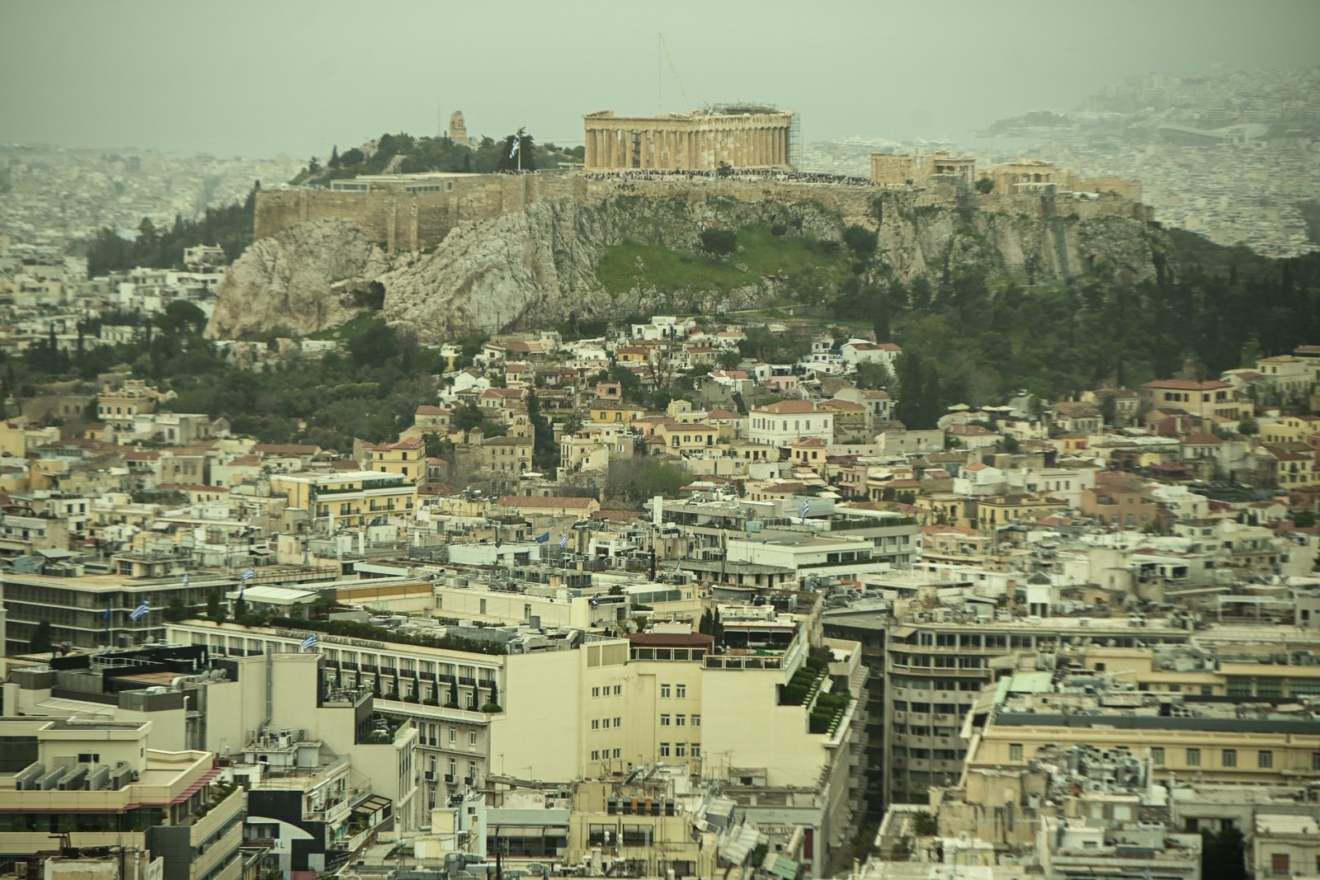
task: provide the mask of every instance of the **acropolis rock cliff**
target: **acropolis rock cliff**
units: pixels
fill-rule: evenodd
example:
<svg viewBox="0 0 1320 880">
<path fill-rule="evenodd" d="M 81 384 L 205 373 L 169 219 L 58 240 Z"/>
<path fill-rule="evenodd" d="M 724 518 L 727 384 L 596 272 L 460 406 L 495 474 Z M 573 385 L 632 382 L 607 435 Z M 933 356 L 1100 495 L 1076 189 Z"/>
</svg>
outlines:
<svg viewBox="0 0 1320 880">
<path fill-rule="evenodd" d="M 282 324 L 301 334 L 335 326 L 363 309 L 382 308 L 385 319 L 412 327 L 424 343 L 464 334 L 551 324 L 577 317 L 615 318 L 665 307 L 712 311 L 721 304 L 733 309 L 759 306 L 775 292 L 775 280 L 749 276 L 747 285 L 730 293 L 637 289 L 616 296 L 601 289 L 594 270 L 607 247 L 631 240 L 696 252 L 700 230 L 716 226 L 735 229 L 752 224 L 789 223 L 818 238 L 838 240 L 847 224 L 860 224 L 879 231 L 878 257 L 903 281 L 927 273 L 936 281 L 946 267 L 979 264 L 1024 278 L 1063 279 L 1089 273 L 1131 282 L 1154 275 L 1154 252 L 1164 247 L 1162 236 L 1130 203 L 1042 199 L 1038 197 L 981 196 L 972 204 L 943 201 L 930 193 L 889 192 L 872 188 L 715 181 L 625 183 L 575 180 L 532 184 L 513 176 L 514 194 L 493 184 L 462 205 L 451 202 L 449 217 L 457 221 L 440 233 L 415 220 L 409 233 L 401 233 L 396 217 L 409 205 L 367 197 L 318 200 L 303 193 L 275 193 L 278 202 L 264 214 L 258 204 L 258 231 L 283 230 L 256 242 L 236 263 L 221 288 L 209 334 L 224 337 L 261 333 Z M 431 234 L 440 239 L 433 249 L 410 250 L 406 247 Z"/>
</svg>

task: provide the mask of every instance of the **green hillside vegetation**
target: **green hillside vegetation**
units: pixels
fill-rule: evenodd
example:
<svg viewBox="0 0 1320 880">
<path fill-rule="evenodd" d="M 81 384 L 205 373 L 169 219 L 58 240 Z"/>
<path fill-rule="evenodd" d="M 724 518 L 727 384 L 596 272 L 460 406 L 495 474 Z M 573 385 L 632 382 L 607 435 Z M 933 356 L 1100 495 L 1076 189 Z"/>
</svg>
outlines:
<svg viewBox="0 0 1320 880">
<path fill-rule="evenodd" d="M 1252 364 L 1258 355 L 1284 354 L 1320 336 L 1320 254 L 1276 261 L 1242 249 L 1219 247 L 1194 234 L 1175 230 L 1169 236 L 1175 252 L 1157 265 L 1157 279 L 1132 285 L 1081 277 L 1066 283 L 1023 285 L 977 266 L 953 273 L 937 288 L 921 277 L 910 283 L 857 281 L 831 304 L 831 314 L 840 321 L 869 323 L 881 337 L 903 344 L 905 354 L 898 364 L 898 384 L 920 385 L 920 392 L 901 394 L 898 417 L 913 427 L 930 427 L 944 405 L 961 402 L 973 405 L 998 401 L 1023 389 L 1050 400 L 1104 384 L 1130 386 L 1185 371 L 1214 378 L 1227 369 Z"/>
<path fill-rule="evenodd" d="M 393 134 L 385 133 L 377 140 L 374 149 L 352 148 L 339 153 L 336 146 L 328 159 L 313 158 L 292 183 L 299 185 L 328 185 L 332 180 L 386 172 L 409 173 L 439 172 L 458 173 L 492 173 L 518 168 L 517 157 L 510 157 L 513 134 L 497 141 L 488 137 L 479 138 L 472 147 L 454 142 L 448 136 L 432 137 L 414 137 L 405 133 Z M 583 161 L 583 148 L 561 149 L 552 144 L 542 145 L 523 132 L 521 170 L 547 170 Z"/>
<path fill-rule="evenodd" d="M 642 283 L 667 291 L 729 289 L 770 275 L 783 280 L 783 296 L 799 323 L 806 314 L 814 326 L 776 335 L 747 315 L 731 319 L 749 325 L 742 356 L 782 362 L 799 354 L 817 328 L 840 337 L 865 329 L 905 347 L 895 373 L 900 417 L 912 428 L 928 427 L 948 403 L 995 403 L 1024 389 L 1051 400 L 1105 383 L 1130 386 L 1180 372 L 1208 376 L 1320 340 L 1320 254 L 1274 260 L 1240 248 L 1223 248 L 1191 233 L 1169 230 L 1151 280 L 1132 284 L 1086 276 L 1065 282 L 1026 284 L 987 265 L 947 265 L 905 284 L 887 272 L 870 237 L 847 229 L 842 243 L 817 240 L 780 227 L 750 226 L 697 237 L 709 252 L 683 252 L 654 243 L 628 242 L 607 250 L 598 268 L 602 286 L 616 293 Z M 434 402 L 434 375 L 445 368 L 437 349 L 423 348 L 408 329 L 390 329 L 374 315 L 362 315 L 327 334 L 344 345 L 321 361 L 294 359 L 263 373 L 228 366 L 214 343 L 203 336 L 205 317 L 193 304 L 178 301 L 158 316 L 107 313 L 79 325 L 84 337 L 94 337 L 103 323 L 135 326 L 133 341 L 110 347 L 79 343 L 72 352 L 58 349 L 54 333 L 20 353 L 0 353 L 0 396 L 32 397 L 40 384 L 60 380 L 90 380 L 118 365 L 128 364 L 134 375 L 178 394 L 168 408 L 229 418 L 235 432 L 250 434 L 265 442 L 305 442 L 346 451 L 353 437 L 379 442 L 410 426 L 416 405 Z M 466 360 L 478 349 L 479 336 L 461 340 Z"/>
<path fill-rule="evenodd" d="M 201 245 L 219 245 L 230 261 L 235 260 L 252 241 L 256 195 L 260 188 L 259 181 L 243 202 L 219 208 L 208 208 L 198 220 L 186 220 L 177 215 L 170 229 L 158 229 L 148 217 L 140 222 L 134 241 L 125 238 L 109 227 L 101 228 L 86 248 L 89 277 L 98 277 L 112 271 L 122 271 L 138 267 L 182 269 L 184 248 Z"/>
<path fill-rule="evenodd" d="M 713 290 L 724 292 L 757 282 L 766 275 L 786 278 L 792 286 L 826 290 L 836 288 L 850 276 L 848 255 L 839 243 L 789 233 L 784 227 L 747 226 L 736 231 L 736 249 L 726 257 L 680 251 L 662 245 L 629 241 L 606 249 L 597 267 L 597 277 L 604 289 L 613 294 L 625 293 L 634 287 L 654 287 L 662 291 Z"/>
</svg>

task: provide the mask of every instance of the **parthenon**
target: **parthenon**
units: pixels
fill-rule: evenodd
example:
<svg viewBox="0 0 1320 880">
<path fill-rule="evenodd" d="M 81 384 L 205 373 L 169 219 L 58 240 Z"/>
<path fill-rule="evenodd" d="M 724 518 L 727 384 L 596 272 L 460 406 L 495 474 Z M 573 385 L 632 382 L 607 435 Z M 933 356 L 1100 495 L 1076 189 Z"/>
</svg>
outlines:
<svg viewBox="0 0 1320 880">
<path fill-rule="evenodd" d="M 734 167 L 791 167 L 790 134 L 794 113 L 760 105 L 731 105 L 693 112 L 652 117 L 616 117 L 612 111 L 602 111 L 584 116 L 586 152 L 585 167 L 587 171 L 658 170 L 713 170 L 723 161 Z"/>
</svg>

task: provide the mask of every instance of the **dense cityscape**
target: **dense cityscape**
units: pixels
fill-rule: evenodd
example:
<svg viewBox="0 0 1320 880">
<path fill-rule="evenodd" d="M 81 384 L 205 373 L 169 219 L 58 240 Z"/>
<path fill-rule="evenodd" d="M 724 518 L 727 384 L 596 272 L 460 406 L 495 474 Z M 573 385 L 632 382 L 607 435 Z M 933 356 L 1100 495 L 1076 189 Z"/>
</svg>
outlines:
<svg viewBox="0 0 1320 880">
<path fill-rule="evenodd" d="M 1320 67 L 1135 76 L 1066 108 L 995 121 L 971 145 L 870 136 L 801 144 L 799 112 L 743 101 L 664 115 L 582 114 L 579 141 L 545 144 L 525 130 L 471 137 L 461 111 L 434 135 L 387 134 L 307 159 L 220 158 L 129 147 L 0 146 L 0 880 L 492 880 L 559 877 L 758 880 L 1259 880 L 1320 874 L 1320 129 Z"/>
</svg>

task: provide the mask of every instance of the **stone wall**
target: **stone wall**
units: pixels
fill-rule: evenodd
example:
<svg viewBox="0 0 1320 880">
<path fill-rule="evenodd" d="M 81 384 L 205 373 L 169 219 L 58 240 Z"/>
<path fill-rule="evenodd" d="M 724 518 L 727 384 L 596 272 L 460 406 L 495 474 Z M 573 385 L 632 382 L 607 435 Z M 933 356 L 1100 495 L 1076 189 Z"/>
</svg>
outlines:
<svg viewBox="0 0 1320 880">
<path fill-rule="evenodd" d="M 572 175 L 493 174 L 459 177 L 450 191 L 412 194 L 383 187 L 364 193 L 311 190 L 264 191 L 257 194 L 254 234 L 258 240 L 313 220 L 346 219 L 358 224 L 367 239 L 393 252 L 436 248 L 461 222 L 493 220 L 545 200 L 567 198 L 590 207 L 623 196 L 694 203 L 727 198 L 741 202 L 807 203 L 839 216 L 845 223 L 877 228 L 884 213 L 893 209 L 900 213 L 917 208 L 948 208 L 1041 219 L 1075 217 L 1079 219 L 1120 218 L 1147 221 L 1153 218 L 1149 208 L 1113 192 L 1074 194 L 1003 193 L 977 194 L 947 183 L 933 183 L 926 188 L 857 186 L 765 179 L 708 178 L 642 179 Z"/>
<path fill-rule="evenodd" d="M 549 195 L 573 196 L 571 178 L 528 175 L 475 175 L 456 179 L 452 191 L 409 194 L 398 188 L 378 187 L 367 193 L 314 190 L 268 191 L 258 193 L 253 237 L 263 239 L 304 222 L 326 219 L 348 219 L 358 224 L 369 239 L 391 251 L 427 249 L 438 245 L 459 222 L 491 220 L 508 213 L 521 210 L 527 203 Z"/>
</svg>

